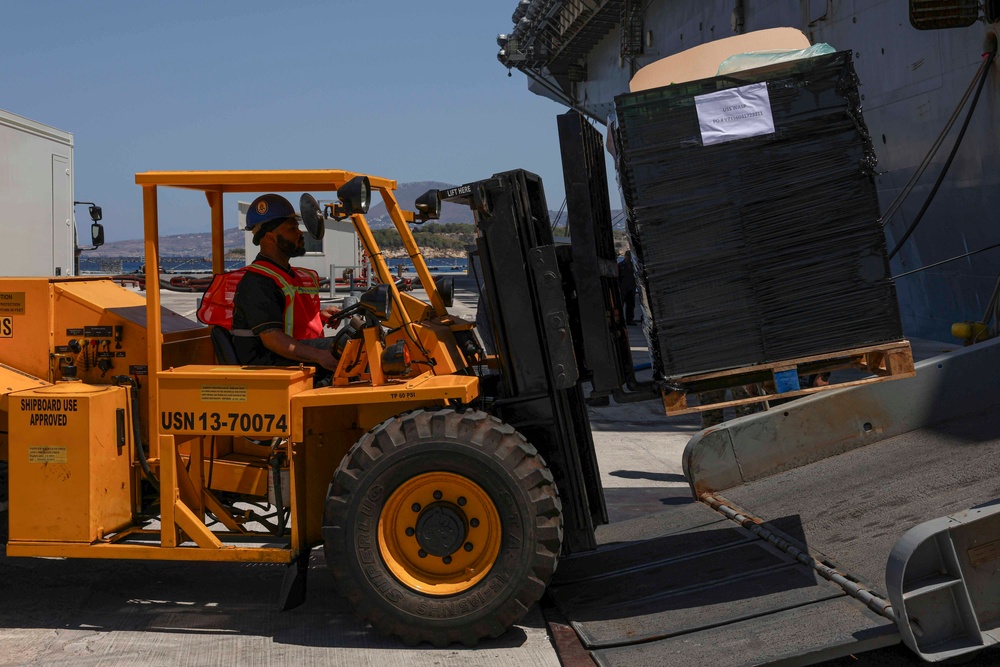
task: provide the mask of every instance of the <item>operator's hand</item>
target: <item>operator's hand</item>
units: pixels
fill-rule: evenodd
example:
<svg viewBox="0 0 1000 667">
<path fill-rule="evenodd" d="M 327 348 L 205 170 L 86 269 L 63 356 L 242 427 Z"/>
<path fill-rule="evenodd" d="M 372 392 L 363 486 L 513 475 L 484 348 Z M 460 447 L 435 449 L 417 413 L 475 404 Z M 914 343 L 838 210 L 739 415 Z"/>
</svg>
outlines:
<svg viewBox="0 0 1000 667">
<path fill-rule="evenodd" d="M 331 305 L 321 310 L 320 315 L 324 325 L 332 329 L 336 329 L 340 323 L 338 316 L 341 310 Z"/>
</svg>

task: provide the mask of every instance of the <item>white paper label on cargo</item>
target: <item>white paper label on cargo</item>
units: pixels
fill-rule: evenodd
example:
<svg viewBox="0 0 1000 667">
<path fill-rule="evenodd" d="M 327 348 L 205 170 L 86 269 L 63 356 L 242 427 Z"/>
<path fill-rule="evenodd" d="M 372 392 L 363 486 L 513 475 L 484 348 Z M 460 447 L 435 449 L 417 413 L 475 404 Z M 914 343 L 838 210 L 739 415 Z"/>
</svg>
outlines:
<svg viewBox="0 0 1000 667">
<path fill-rule="evenodd" d="M 695 101 L 703 144 L 712 145 L 744 138 L 774 133 L 774 123 L 766 83 L 756 83 L 745 86 L 724 90 L 695 97 Z"/>
</svg>

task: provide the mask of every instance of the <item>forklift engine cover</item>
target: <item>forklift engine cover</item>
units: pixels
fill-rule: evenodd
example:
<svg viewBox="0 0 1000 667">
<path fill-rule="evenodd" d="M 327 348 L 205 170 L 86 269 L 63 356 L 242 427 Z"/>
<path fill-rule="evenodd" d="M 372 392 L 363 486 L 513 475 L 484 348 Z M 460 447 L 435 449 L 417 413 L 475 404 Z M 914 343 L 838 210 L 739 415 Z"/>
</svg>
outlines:
<svg viewBox="0 0 1000 667">
<path fill-rule="evenodd" d="M 92 543 L 132 522 L 131 500 L 132 487 L 130 439 L 126 438 L 128 418 L 126 389 L 112 386 L 97 386 L 80 383 L 61 383 L 13 393 L 9 397 L 9 448 L 10 484 L 9 538 L 11 543 L 52 541 Z"/>
</svg>

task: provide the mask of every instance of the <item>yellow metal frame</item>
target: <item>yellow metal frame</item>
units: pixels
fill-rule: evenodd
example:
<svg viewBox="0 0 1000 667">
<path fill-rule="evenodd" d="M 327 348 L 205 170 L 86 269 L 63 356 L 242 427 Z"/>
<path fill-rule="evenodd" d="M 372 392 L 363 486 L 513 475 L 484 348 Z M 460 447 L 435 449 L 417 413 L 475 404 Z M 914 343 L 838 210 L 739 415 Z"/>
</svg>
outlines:
<svg viewBox="0 0 1000 667">
<path fill-rule="evenodd" d="M 181 370 L 196 378 L 215 379 L 211 367 L 164 368 L 160 288 L 158 279 L 146 282 L 146 307 L 150 462 L 159 475 L 161 523 L 159 531 L 132 527 L 88 545 L 59 542 L 19 542 L 8 545 L 8 555 L 288 563 L 318 539 L 324 487 L 307 466 L 311 457 L 328 466 L 336 452 L 331 450 L 310 456 L 309 447 L 323 446 L 322 435 L 313 434 L 307 427 L 309 411 L 354 409 L 354 429 L 365 429 L 369 421 L 419 407 L 446 404 L 449 400 L 471 401 L 479 394 L 477 377 L 451 374 L 457 369 L 453 361 L 406 380 L 386 378 L 379 365 L 383 341 L 372 331 L 353 344 L 362 346 L 371 363 L 363 381 L 337 387 L 293 392 L 289 401 L 287 454 L 290 486 L 290 536 L 285 547 L 230 546 L 223 542 L 229 535 L 251 535 L 208 488 L 204 476 L 207 433 L 165 433 L 159 417 L 161 413 L 161 379 Z M 143 190 L 145 268 L 148 276 L 159 276 L 158 188 L 167 187 L 203 191 L 211 212 L 213 274 L 224 273 L 224 193 L 335 191 L 361 173 L 336 170 L 302 171 L 198 171 L 137 173 L 136 182 Z M 433 341 L 436 325 L 452 329 L 468 328 L 469 323 L 450 317 L 408 225 L 415 218 L 412 212 L 402 210 L 394 196 L 394 180 L 368 176 L 373 191 L 378 191 L 430 300 L 429 305 L 400 292 L 363 215 L 352 215 L 352 221 L 380 281 L 389 286 L 394 309 L 388 325 L 399 330 L 392 339 L 404 337 L 430 356 L 442 350 L 425 348 L 424 341 Z M 227 530 L 211 531 L 205 524 L 205 512 L 212 512 Z M 139 536 L 149 537 L 144 541 L 127 540 Z M 433 318 L 438 324 L 419 323 Z M 267 533 L 267 543 L 276 541 Z"/>
<path fill-rule="evenodd" d="M 149 428 L 149 463 L 159 477 L 161 522 L 158 530 L 133 526 L 103 537 L 92 544 L 49 541 L 19 541 L 8 544 L 7 555 L 138 559 L 289 563 L 319 540 L 324 499 L 331 471 L 346 452 L 345 444 L 314 427 L 332 415 L 344 431 L 340 435 L 359 434 L 390 416 L 421 407 L 445 405 L 450 401 L 471 402 L 478 394 L 478 378 L 454 373 L 465 362 L 442 341 L 441 332 L 470 328 L 471 324 L 450 316 L 408 225 L 415 215 L 401 208 L 394 195 L 396 181 L 368 175 L 372 190 L 379 192 L 429 298 L 429 304 L 400 292 L 363 214 L 351 219 L 380 281 L 389 286 L 393 307 L 388 327 L 397 330 L 384 339 L 379 332 L 366 329 L 362 338 L 351 342 L 370 361 L 364 376 L 334 387 L 302 390 L 302 369 L 266 374 L 256 395 L 278 396 L 284 390 L 287 407 L 287 441 L 279 447 L 287 457 L 290 489 L 290 535 L 281 543 L 269 533 L 247 531 L 242 518 L 229 512 L 208 486 L 206 479 L 206 448 L 215 456 L 210 430 L 193 428 L 183 419 L 183 428 L 165 428 L 160 419 L 164 403 L 188 416 L 184 401 L 198 400 L 198 382 L 212 386 L 227 382 L 239 384 L 239 373 L 231 367 L 192 366 L 164 369 L 160 288 L 158 190 L 161 186 L 201 191 L 206 195 L 211 217 L 213 274 L 224 273 L 224 193 L 335 191 L 361 173 L 336 170 L 300 171 L 198 171 L 137 173 L 135 179 L 143 193 L 145 266 L 147 275 L 155 278 L 146 281 L 147 413 Z M 415 376 L 403 379 L 385 377 L 380 364 L 384 344 L 406 339 L 415 357 L 442 357 L 442 362 Z M 226 544 L 228 537 L 241 536 L 243 542 L 257 534 L 272 547 Z M 160 382 L 182 383 L 191 397 L 171 398 Z M 208 511 L 217 517 L 226 530 L 210 530 L 204 521 Z M 267 470 L 254 472 L 257 481 Z M 247 398 L 246 409 L 256 400 Z"/>
<path fill-rule="evenodd" d="M 159 276 L 159 235 L 157 195 L 159 186 L 204 191 L 211 210 L 212 253 L 213 274 L 224 273 L 224 230 L 223 193 L 281 192 L 317 190 L 335 191 L 354 178 L 366 174 L 337 170 L 282 170 L 278 171 L 181 171 L 136 173 L 135 181 L 143 190 L 145 264 L 147 275 Z M 425 261 L 408 226 L 414 219 L 413 213 L 402 209 L 395 198 L 396 181 L 367 175 L 372 189 L 379 193 L 430 300 L 433 313 L 439 317 L 447 317 L 447 310 Z M 389 286 L 394 306 L 390 325 L 412 327 L 412 297 L 404 299 L 395 285 L 393 277 L 364 216 L 359 214 L 352 216 L 352 221 L 381 282 Z M 160 287 L 157 280 L 147 281 L 147 328 L 158 333 L 148 336 L 148 363 L 151 377 L 162 369 L 160 303 Z M 150 387 L 150 414 L 159 414 L 155 387 Z"/>
</svg>

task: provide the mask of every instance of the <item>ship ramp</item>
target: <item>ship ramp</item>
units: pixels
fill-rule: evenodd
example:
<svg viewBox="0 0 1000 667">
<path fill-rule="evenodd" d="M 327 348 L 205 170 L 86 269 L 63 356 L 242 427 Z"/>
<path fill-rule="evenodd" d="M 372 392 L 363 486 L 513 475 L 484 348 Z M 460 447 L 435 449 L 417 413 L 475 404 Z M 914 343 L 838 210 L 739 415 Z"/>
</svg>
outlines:
<svg viewBox="0 0 1000 667">
<path fill-rule="evenodd" d="M 904 643 L 913 653 L 898 649 L 893 654 L 912 664 L 976 656 L 986 665 L 1000 662 L 1000 550 L 1000 343 L 992 341 L 919 362 L 915 378 L 824 392 L 703 431 L 690 440 L 684 454 L 685 473 L 697 502 L 600 528 L 600 549 L 561 561 L 549 599 L 599 665 L 808 665 Z"/>
</svg>

